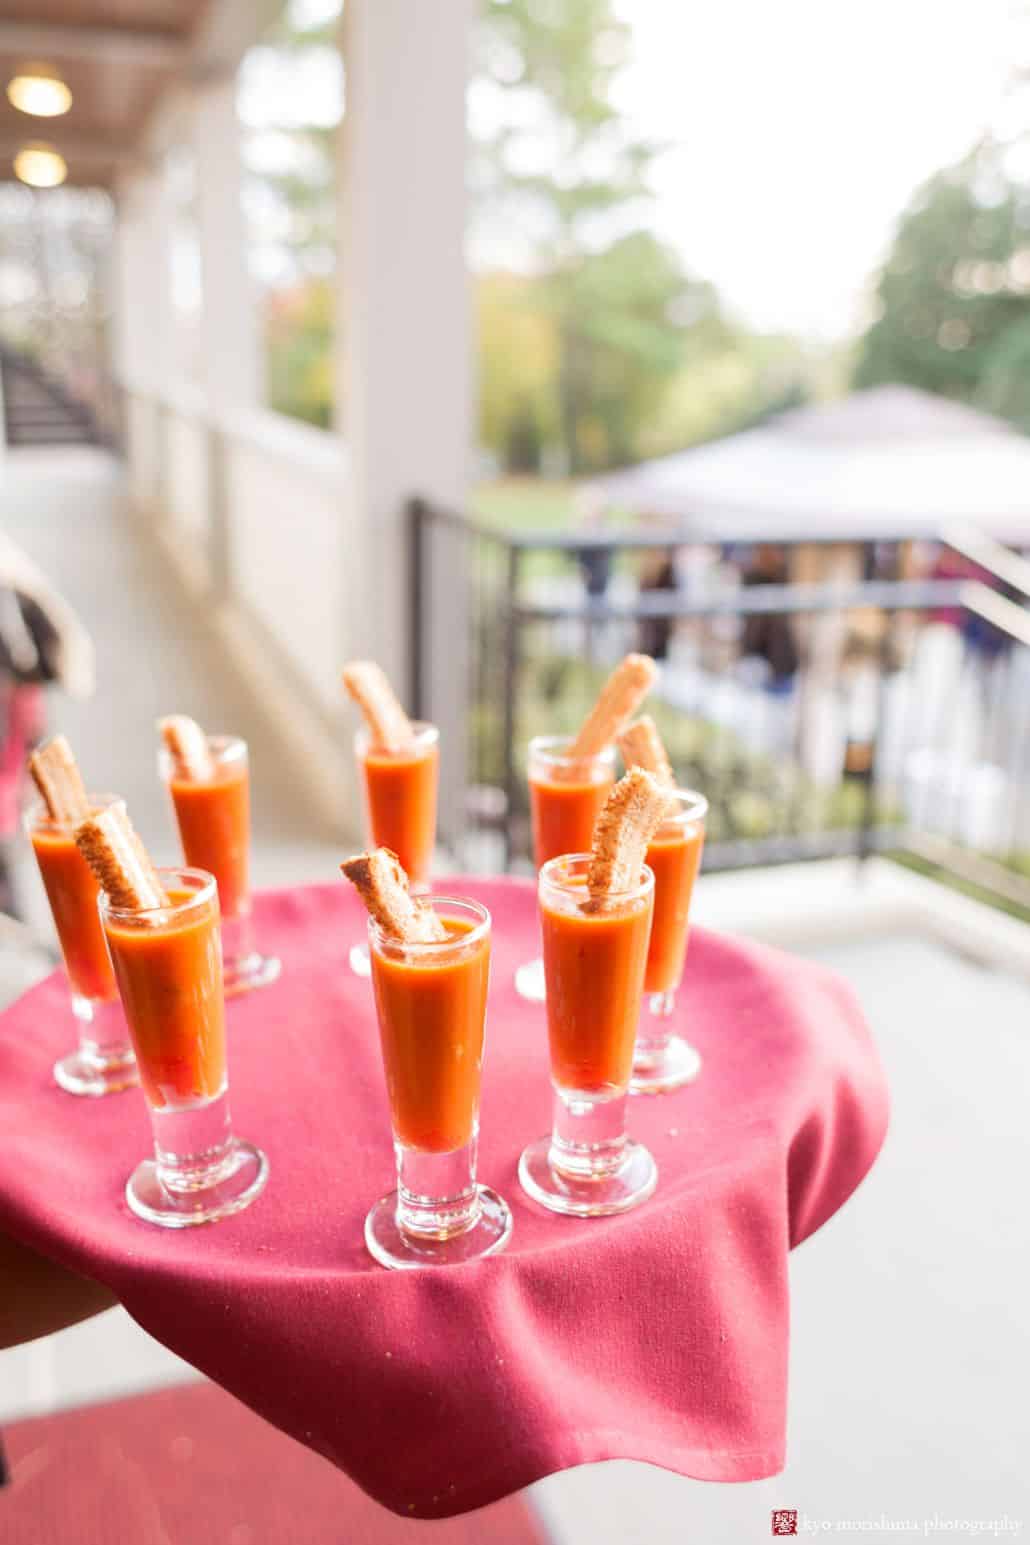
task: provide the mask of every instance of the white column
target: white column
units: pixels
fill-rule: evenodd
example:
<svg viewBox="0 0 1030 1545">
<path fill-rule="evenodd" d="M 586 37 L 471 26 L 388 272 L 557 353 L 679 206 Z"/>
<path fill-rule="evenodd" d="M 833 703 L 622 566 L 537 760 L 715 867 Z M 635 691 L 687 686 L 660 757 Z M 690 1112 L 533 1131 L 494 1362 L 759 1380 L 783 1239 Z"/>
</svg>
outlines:
<svg viewBox="0 0 1030 1545">
<path fill-rule="evenodd" d="M 202 309 L 204 346 L 202 376 L 207 398 L 208 565 L 213 596 L 227 600 L 233 589 L 231 539 L 229 442 L 226 425 L 259 402 L 261 369 L 255 296 L 247 266 L 241 192 L 240 127 L 235 104 L 235 72 L 198 86 L 193 99 L 192 133 L 196 161 L 197 219 L 202 267 Z"/>
<path fill-rule="evenodd" d="M 172 325 L 170 291 L 168 280 L 168 222 L 162 182 L 157 168 L 148 173 L 138 172 L 124 178 L 118 188 L 116 238 L 116 287 L 114 325 L 114 353 L 117 374 L 123 385 L 138 391 L 156 391 L 167 377 Z"/>
<path fill-rule="evenodd" d="M 164 430 L 161 400 L 171 370 L 173 325 L 168 267 L 169 220 L 160 164 L 125 177 L 119 184 L 117 199 L 113 348 L 116 376 L 124 390 L 125 426 L 130 485 L 137 504 L 153 508 L 160 504 L 163 482 Z"/>
<path fill-rule="evenodd" d="M 404 692 L 409 679 L 408 542 L 403 503 L 416 492 L 458 509 L 464 505 L 470 464 L 472 409 L 472 354 L 470 292 L 464 254 L 466 218 L 466 85 L 475 0 L 448 0 L 443 4 L 412 4 L 410 0 L 348 0 L 343 11 L 346 107 L 341 136 L 340 239 L 338 310 L 338 425 L 348 444 L 353 489 L 351 562 L 348 567 L 347 652 L 376 656 Z M 441 807 L 461 797 L 467 704 L 463 575 L 458 553 L 433 565 L 426 603 L 447 635 L 449 670 L 434 669 L 430 679 L 429 713 L 442 729 Z"/>
<path fill-rule="evenodd" d="M 204 357 L 203 380 L 212 407 L 237 411 L 257 403 L 260 365 L 254 294 L 247 269 L 241 191 L 240 129 L 235 107 L 235 76 L 227 73 L 216 80 L 196 87 L 192 105 L 192 141 L 196 159 L 197 217 L 203 276 Z"/>
</svg>

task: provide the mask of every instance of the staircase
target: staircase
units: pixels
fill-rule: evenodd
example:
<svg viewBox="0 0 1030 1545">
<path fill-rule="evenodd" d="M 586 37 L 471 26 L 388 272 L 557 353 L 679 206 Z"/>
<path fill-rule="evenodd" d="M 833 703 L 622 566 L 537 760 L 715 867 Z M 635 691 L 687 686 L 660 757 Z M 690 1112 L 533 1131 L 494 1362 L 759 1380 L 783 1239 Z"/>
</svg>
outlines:
<svg viewBox="0 0 1030 1545">
<path fill-rule="evenodd" d="M 2 385 L 4 425 L 7 446 L 22 446 L 70 444 L 102 444 L 104 439 L 89 408 L 71 397 L 58 382 L 46 374 L 33 359 L 6 348 L 0 348 L 0 381 Z"/>
</svg>

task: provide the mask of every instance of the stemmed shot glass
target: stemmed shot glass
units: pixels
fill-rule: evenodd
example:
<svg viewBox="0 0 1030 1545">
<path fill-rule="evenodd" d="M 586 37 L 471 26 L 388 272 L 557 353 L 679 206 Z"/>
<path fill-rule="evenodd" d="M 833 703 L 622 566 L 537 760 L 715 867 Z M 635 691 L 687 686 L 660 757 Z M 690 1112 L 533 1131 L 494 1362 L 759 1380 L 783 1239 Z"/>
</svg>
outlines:
<svg viewBox="0 0 1030 1545">
<path fill-rule="evenodd" d="M 186 865 L 212 873 L 217 882 L 221 920 L 225 991 L 230 996 L 276 981 L 282 968 L 278 958 L 261 954 L 254 945 L 249 873 L 250 833 L 250 795 L 248 750 L 246 742 L 237 736 L 217 735 L 206 737 L 215 776 L 202 779 L 179 777 L 173 757 L 164 746 L 159 748 L 159 770 L 170 793 Z"/>
<path fill-rule="evenodd" d="M 224 1001 L 217 887 L 214 876 L 196 868 L 157 870 L 168 899 L 166 906 L 132 911 L 114 908 L 104 892 L 99 893 L 99 911 L 133 1042 L 153 1130 L 154 1158 L 142 1161 L 127 1181 L 125 1197 L 132 1212 L 148 1222 L 174 1228 L 211 1222 L 246 1208 L 266 1186 L 268 1163 L 260 1149 L 233 1136 L 228 1103 Z"/>
<path fill-rule="evenodd" d="M 650 1151 L 626 1135 L 626 1110 L 653 909 L 654 876 L 647 866 L 634 889 L 608 895 L 600 908 L 588 904 L 587 878 L 593 855 L 579 852 L 546 862 L 539 878 L 551 1074 L 554 1096 L 553 1133 L 527 1146 L 520 1159 L 518 1178 L 529 1196 L 554 1212 L 585 1217 L 622 1212 L 643 1202 L 655 1189 L 658 1171 Z"/>
<path fill-rule="evenodd" d="M 548 862 L 561 855 L 583 852 L 591 847 L 595 822 L 615 780 L 615 749 L 610 746 L 592 757 L 570 756 L 573 736 L 537 736 L 529 743 L 528 774 L 535 864 L 539 873 Z M 538 957 L 521 965 L 515 973 L 515 987 L 520 996 L 531 1002 L 545 1001 L 544 962 Z"/>
<path fill-rule="evenodd" d="M 78 1048 L 57 1061 L 53 1070 L 56 1083 L 70 1094 L 100 1096 L 138 1084 L 139 1080 L 134 1053 L 97 909 L 98 884 L 74 840 L 74 824 L 52 820 L 43 802 L 37 802 L 26 812 L 25 823 L 51 909 L 70 987 L 72 1012 L 78 1028 Z M 118 803 L 114 795 L 89 795 L 90 808 L 96 811 Z"/>
<path fill-rule="evenodd" d="M 683 1038 L 670 1032 L 669 1024 L 682 978 L 688 943 L 690 906 L 701 859 L 708 802 L 701 794 L 680 788 L 670 795 L 671 812 L 648 846 L 646 861 L 654 875 L 654 914 L 644 981 L 645 1007 L 637 1032 L 631 1087 L 633 1093 L 661 1093 L 676 1089 L 696 1078 L 701 1066 L 700 1054 Z"/>
<path fill-rule="evenodd" d="M 448 931 L 445 939 L 411 944 L 386 935 L 372 917 L 368 924 L 372 976 L 391 1116 L 398 1188 L 372 1207 L 364 1225 L 368 1252 L 385 1267 L 406 1268 L 457 1263 L 488 1255 L 504 1247 L 511 1234 L 511 1214 L 502 1197 L 476 1180 L 480 1093 L 490 955 L 491 914 L 475 900 L 437 896 L 429 903 Z"/>
<path fill-rule="evenodd" d="M 372 747 L 368 729 L 362 725 L 355 734 L 354 749 L 363 795 L 367 840 L 369 847 L 386 847 L 396 854 L 409 878 L 411 893 L 425 895 L 430 891 L 430 873 L 436 837 L 439 760 L 439 731 L 429 722 L 414 722 L 412 739 L 402 750 L 392 751 Z M 366 978 L 371 974 L 369 947 L 363 940 L 352 947 L 349 958 L 353 973 Z"/>
</svg>

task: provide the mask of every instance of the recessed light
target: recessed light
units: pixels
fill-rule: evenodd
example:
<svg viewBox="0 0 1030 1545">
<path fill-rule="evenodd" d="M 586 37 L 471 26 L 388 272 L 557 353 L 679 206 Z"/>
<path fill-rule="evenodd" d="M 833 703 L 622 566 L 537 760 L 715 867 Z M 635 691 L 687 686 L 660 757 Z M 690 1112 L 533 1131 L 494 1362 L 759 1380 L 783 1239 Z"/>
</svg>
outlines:
<svg viewBox="0 0 1030 1545">
<path fill-rule="evenodd" d="M 72 94 L 66 83 L 56 75 L 41 69 L 17 75 L 10 80 L 7 89 L 8 99 L 15 108 L 27 114 L 40 117 L 57 117 L 69 112 L 72 102 Z"/>
<path fill-rule="evenodd" d="M 13 163 L 16 176 L 24 183 L 34 188 L 49 188 L 58 186 L 65 181 L 67 174 L 67 165 L 62 155 L 51 146 L 40 143 L 25 144 L 16 154 Z"/>
</svg>

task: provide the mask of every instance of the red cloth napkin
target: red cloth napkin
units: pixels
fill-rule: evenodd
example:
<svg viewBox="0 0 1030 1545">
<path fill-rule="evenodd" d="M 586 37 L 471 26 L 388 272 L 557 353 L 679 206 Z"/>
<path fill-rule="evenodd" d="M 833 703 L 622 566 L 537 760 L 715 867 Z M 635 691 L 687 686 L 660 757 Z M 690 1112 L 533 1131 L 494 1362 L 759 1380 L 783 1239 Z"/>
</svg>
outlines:
<svg viewBox="0 0 1030 1545">
<path fill-rule="evenodd" d="M 246 1212 L 211 1227 L 169 1233 L 136 1221 L 123 1203 L 124 1179 L 149 1146 L 149 1124 L 138 1090 L 97 1101 L 70 1097 L 53 1086 L 49 1068 L 73 1036 L 63 981 L 51 977 L 0 1018 L 0 1226 L 57 1260 L 108 1284 L 143 1327 L 271 1421 L 339 1465 L 376 1499 L 404 1516 L 442 1517 L 479 1507 L 558 1469 L 613 1457 L 641 1459 L 702 1480 L 742 1481 L 777 1473 L 784 1461 L 788 1311 L 787 1252 L 841 1206 L 872 1163 L 886 1130 L 886 1093 L 879 1063 L 851 991 L 827 970 L 766 948 L 698 930 L 693 934 L 678 1019 L 705 1059 L 699 1082 L 673 1095 L 631 1100 L 631 1128 L 657 1156 L 659 1188 L 648 1204 L 620 1218 L 571 1221 L 547 1213 L 524 1198 L 515 1175 L 521 1147 L 549 1127 L 551 1108 L 544 1011 L 515 996 L 513 970 L 539 948 L 533 886 L 513 880 L 441 880 L 438 890 L 478 897 L 494 915 L 494 947 L 483 1099 L 480 1177 L 503 1192 L 514 1212 L 514 1236 L 505 1254 L 455 1268 L 388 1273 L 366 1255 L 361 1231 L 368 1206 L 393 1186 L 393 1158 L 371 989 L 346 968 L 347 949 L 365 932 L 359 902 L 342 883 L 258 897 L 258 942 L 284 960 L 279 983 L 229 1004 L 229 1083 L 236 1131 L 265 1147 L 272 1169 L 266 1193 Z"/>
</svg>

